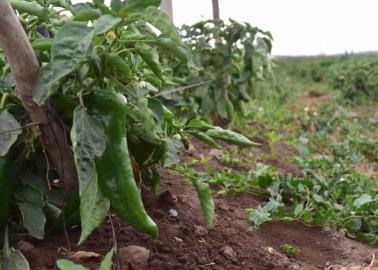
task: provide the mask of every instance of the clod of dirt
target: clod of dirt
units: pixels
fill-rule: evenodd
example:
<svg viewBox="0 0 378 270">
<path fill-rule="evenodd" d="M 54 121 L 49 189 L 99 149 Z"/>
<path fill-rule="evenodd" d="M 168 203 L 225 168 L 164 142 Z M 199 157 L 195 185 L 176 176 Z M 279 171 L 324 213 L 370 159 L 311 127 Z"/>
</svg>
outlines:
<svg viewBox="0 0 378 270">
<path fill-rule="evenodd" d="M 208 234 L 208 230 L 202 226 L 195 226 L 195 228 L 194 232 L 196 236 L 203 236 Z"/>
<path fill-rule="evenodd" d="M 172 193 L 168 191 L 163 191 L 159 196 L 158 200 L 159 206 L 163 208 L 165 207 L 169 208 L 173 208 L 175 204 L 175 198 L 173 198 Z"/>
<path fill-rule="evenodd" d="M 147 262 L 150 254 L 149 250 L 145 248 L 140 246 L 130 245 L 131 246 L 124 247 L 120 249 L 118 254 L 120 262 L 121 268 L 121 270 L 140 270 L 147 269 L 148 264 Z"/>
<path fill-rule="evenodd" d="M 217 159 L 218 159 L 223 155 L 223 151 L 216 149 L 211 149 L 209 153 L 208 152 L 208 156 L 213 157 Z"/>
<path fill-rule="evenodd" d="M 222 247 L 220 251 L 221 255 L 223 255 L 225 258 L 234 261 L 232 260 L 236 260 L 236 256 L 237 256 L 236 252 L 229 246 L 225 246 L 223 247 Z"/>
<path fill-rule="evenodd" d="M 24 241 L 21 240 L 18 244 L 18 249 L 23 253 L 28 253 L 30 252 L 35 248 L 34 245 L 28 242 Z"/>
</svg>

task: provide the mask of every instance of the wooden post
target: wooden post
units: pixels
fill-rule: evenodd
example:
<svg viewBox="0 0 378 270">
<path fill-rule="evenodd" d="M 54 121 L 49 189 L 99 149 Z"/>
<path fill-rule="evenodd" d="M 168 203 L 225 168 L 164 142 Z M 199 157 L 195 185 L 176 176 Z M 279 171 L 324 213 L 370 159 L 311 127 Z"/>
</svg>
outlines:
<svg viewBox="0 0 378 270">
<path fill-rule="evenodd" d="M 220 18 L 219 3 L 219 1 L 217 0 L 212 0 L 213 12 L 213 19 L 215 20 L 219 20 Z"/>
<path fill-rule="evenodd" d="M 39 73 L 39 64 L 35 54 L 25 32 L 14 11 L 7 0 L 0 0 L 0 47 L 3 48 L 4 52 L 11 69 L 11 71 L 16 83 L 16 91 L 30 119 L 35 123 L 40 123 L 39 127 L 41 132 L 41 142 L 54 167 L 57 171 L 64 186 L 67 195 L 71 195 L 75 190 L 78 184 L 76 170 L 73 157 L 67 144 L 65 138 L 65 132 L 59 123 L 53 119 L 51 109 L 47 106 L 40 106 L 32 99 L 32 90 Z"/>
<path fill-rule="evenodd" d="M 160 8 L 170 17 L 173 22 L 173 7 L 172 0 L 162 0 Z"/>
</svg>

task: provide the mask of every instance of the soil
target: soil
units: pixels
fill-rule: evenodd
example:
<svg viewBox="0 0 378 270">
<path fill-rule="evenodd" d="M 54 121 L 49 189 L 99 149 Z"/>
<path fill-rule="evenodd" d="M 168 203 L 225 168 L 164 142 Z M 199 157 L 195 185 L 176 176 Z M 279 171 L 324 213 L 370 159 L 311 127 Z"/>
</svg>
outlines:
<svg viewBox="0 0 378 270">
<path fill-rule="evenodd" d="M 153 240 L 148 236 L 136 232 L 124 222 L 116 217 L 112 217 L 118 248 L 134 245 L 146 248 L 149 252 L 147 265 L 138 269 L 178 269 L 222 269 L 226 270 L 246 269 L 265 270 L 324 269 L 330 265 L 368 265 L 372 257 L 378 250 L 346 237 L 342 231 L 338 231 L 328 228 L 306 226 L 298 222 L 274 222 L 262 225 L 256 232 L 248 232 L 249 225 L 245 213 L 246 208 L 254 207 L 262 203 L 262 199 L 252 194 L 247 194 L 223 196 L 215 195 L 216 213 L 217 222 L 214 228 L 207 228 L 203 221 L 199 203 L 195 190 L 183 181 L 179 176 L 163 173 L 161 182 L 159 195 L 153 194 L 147 190 L 143 191 L 144 202 L 149 213 L 157 223 L 160 229 L 160 240 Z M 26 256 L 30 263 L 33 270 L 57 269 L 55 263 L 58 258 L 68 258 L 70 254 L 79 250 L 93 252 L 103 255 L 113 247 L 113 233 L 111 224 L 108 219 L 81 247 L 76 246 L 80 233 L 79 228 L 72 228 L 67 231 L 71 248 L 64 233 L 50 235 L 44 240 L 25 239 L 19 243 L 20 248 Z M 285 244 L 291 244 L 299 247 L 301 253 L 295 258 L 290 258 L 281 251 L 281 246 Z M 92 269 L 97 269 L 101 259 L 97 258 L 82 259 L 78 262 Z M 209 154 L 209 149 L 195 141 L 195 149 L 190 151 L 185 155 L 193 155 L 193 152 Z M 292 171 L 298 173 L 295 168 L 285 166 L 282 162 L 272 160 L 286 173 Z M 207 165 L 222 169 L 224 165 L 220 164 L 215 157 Z M 173 213 L 172 209 L 177 211 L 177 216 Z M 281 151 L 286 151 L 281 145 Z"/>
</svg>

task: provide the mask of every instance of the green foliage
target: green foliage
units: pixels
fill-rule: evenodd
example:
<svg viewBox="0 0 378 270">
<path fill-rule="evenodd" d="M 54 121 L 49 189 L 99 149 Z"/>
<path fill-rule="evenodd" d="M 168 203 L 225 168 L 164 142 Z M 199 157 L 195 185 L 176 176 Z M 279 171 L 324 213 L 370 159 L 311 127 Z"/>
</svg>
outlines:
<svg viewBox="0 0 378 270">
<path fill-rule="evenodd" d="M 300 253 L 300 248 L 292 244 L 285 244 L 281 246 L 282 253 L 283 252 L 289 257 L 293 257 L 293 258 L 297 257 Z"/>
<path fill-rule="evenodd" d="M 288 58 L 280 59 L 279 62 L 287 75 L 302 79 L 305 81 L 320 83 L 318 82 L 325 82 L 330 84 L 337 90 L 339 90 L 344 98 L 353 102 L 363 102 L 369 100 L 378 100 L 378 96 L 377 91 L 378 87 L 378 75 L 377 70 L 378 60 L 376 55 L 343 55 L 341 56 L 326 57 L 292 58 Z"/>
<path fill-rule="evenodd" d="M 172 85 L 175 78 L 171 71 L 172 64 L 163 63 L 164 57 L 171 57 L 184 66 L 192 63 L 190 48 L 182 41 L 180 35 L 166 14 L 159 10 L 160 1 L 112 1 L 109 7 L 100 1 L 72 5 L 70 1 L 28 1 L 16 0 L 11 2 L 32 44 L 41 67 L 38 78 L 33 90 L 33 99 L 48 109 L 51 119 L 64 127 L 67 146 L 72 149 L 79 180 L 78 190 L 72 190 L 72 194 L 64 194 L 62 181 L 50 162 L 40 140 L 39 124 L 46 125 L 50 123 L 30 123 L 22 106 L 15 93 L 15 84 L 3 52 L 0 52 L 0 121 L 0 149 L 1 163 L 6 159 L 8 164 L 12 164 L 12 173 L 3 179 L 8 165 L 0 168 L 0 184 L 9 196 L 1 196 L 4 217 L 0 229 L 7 224 L 23 229 L 35 238 L 42 239 L 49 230 L 80 224 L 82 231 L 79 243 L 83 242 L 105 219 L 110 207 L 136 229 L 157 237 L 157 227 L 147 214 L 141 201 L 140 185 L 145 185 L 156 191 L 159 178 L 159 167 L 167 167 L 178 162 L 182 151 L 188 147 L 190 136 L 200 137 L 211 146 L 219 148 L 216 139 L 242 146 L 255 145 L 246 137 L 199 120 L 197 115 L 183 119 L 169 109 L 171 103 L 157 94 L 164 85 Z M 214 205 L 210 188 L 203 180 L 191 179 L 192 183 L 198 193 L 206 223 L 214 225 Z M 254 40 L 248 33 L 264 33 L 247 25 L 248 31 L 241 33 L 245 46 Z M 9 181 L 17 188 L 9 192 Z M 109 96 L 117 97 L 117 101 L 105 98 Z M 62 261 L 59 268 L 70 263 Z"/>
<path fill-rule="evenodd" d="M 372 60 L 358 61 L 354 61 L 350 63 L 343 64 L 337 68 L 333 77 L 332 83 L 336 89 L 340 89 L 344 97 L 353 101 L 358 101 L 362 99 L 378 100 L 378 62 L 377 58 Z"/>
<path fill-rule="evenodd" d="M 229 25 L 222 21 L 214 21 L 210 20 L 197 23 L 191 26 L 183 26 L 180 30 L 185 43 L 192 49 L 194 68 L 189 65 L 176 64 L 172 73 L 177 77 L 181 77 L 190 88 L 171 96 L 165 94 L 165 98 L 182 99 L 177 102 L 183 113 L 187 115 L 199 114 L 205 117 L 214 117 L 231 118 L 235 113 L 242 114 L 242 103 L 250 100 L 253 95 L 256 84 L 271 75 L 271 65 L 270 56 L 272 37 L 269 32 L 265 32 L 247 23 L 240 23 L 230 19 Z"/>
<path fill-rule="evenodd" d="M 236 118 L 231 125 L 261 142 L 261 146 L 255 157 L 249 152 L 239 151 L 237 155 L 227 152 L 216 158 L 221 162 L 233 167 L 226 169 L 218 167 L 195 173 L 211 185 L 216 185 L 219 194 L 226 195 L 232 193 L 249 193 L 265 199 L 261 205 L 245 210 L 250 222 L 252 231 L 258 229 L 261 224 L 274 221 L 299 221 L 309 225 L 322 225 L 342 229 L 350 237 L 364 240 L 372 244 L 377 244 L 378 186 L 374 178 L 377 166 L 377 116 L 374 109 L 377 104 L 366 102 L 362 105 L 348 102 L 340 91 L 330 91 L 329 79 L 319 82 L 290 73 L 289 66 L 294 66 L 298 63 L 310 66 L 315 59 L 292 59 L 287 61 L 278 60 L 276 83 L 281 83 L 280 88 L 267 84 L 258 95 L 258 99 L 246 104 L 246 118 Z M 337 61 L 343 61 L 347 59 L 332 58 L 321 60 L 327 63 L 326 70 Z M 372 167 L 371 172 L 363 168 L 368 165 Z M 193 170 L 192 166 L 187 165 L 185 170 Z M 363 61 L 359 57 L 354 61 Z M 266 164 L 275 164 L 275 167 Z"/>
<path fill-rule="evenodd" d="M 30 268 L 28 262 L 20 251 L 14 249 L 9 247 L 8 229 L 7 225 L 4 231 L 0 230 L 0 233 L 5 233 L 0 235 L 0 237 L 4 237 L 3 244 L 3 248 L 1 252 L 0 250 L 0 269 L 5 270 L 29 270 Z"/>
</svg>

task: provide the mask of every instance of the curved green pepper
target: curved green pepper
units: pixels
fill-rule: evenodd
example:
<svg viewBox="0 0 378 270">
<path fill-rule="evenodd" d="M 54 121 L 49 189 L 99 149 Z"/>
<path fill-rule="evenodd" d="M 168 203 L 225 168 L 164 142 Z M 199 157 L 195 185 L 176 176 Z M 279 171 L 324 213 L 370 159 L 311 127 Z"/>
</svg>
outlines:
<svg viewBox="0 0 378 270">
<path fill-rule="evenodd" d="M 163 37 L 159 37 L 156 42 L 156 44 L 165 50 L 171 53 L 177 57 L 182 63 L 187 63 L 189 60 L 188 54 L 186 50 L 176 42 L 172 40 L 169 38 Z"/>
<path fill-rule="evenodd" d="M 132 75 L 132 71 L 130 67 L 122 57 L 116 54 L 112 53 L 107 56 L 107 61 L 108 65 L 112 68 L 119 74 L 122 76 L 126 76 L 130 77 Z"/>
<path fill-rule="evenodd" d="M 159 56 L 155 48 L 152 47 L 145 44 L 138 44 L 136 47 L 139 54 L 147 64 L 155 75 L 162 80 L 163 76 L 163 71 L 159 61 Z"/>
<path fill-rule="evenodd" d="M 10 163 L 7 157 L 0 157 L 0 231 L 4 228 L 7 223 L 9 216 L 10 212 L 11 190 L 11 182 L 9 178 L 9 170 Z"/>
<path fill-rule="evenodd" d="M 109 199 L 112 206 L 116 213 L 124 219 L 138 231 L 148 234 L 157 239 L 159 234 L 157 226 L 154 222 L 148 215 L 144 207 L 139 190 L 134 178 L 132 165 L 129 154 L 126 133 L 126 98 L 121 94 L 109 91 L 97 91 L 92 93 L 89 99 L 89 113 L 93 116 L 102 121 L 107 139 L 106 148 L 102 156 L 95 160 L 98 177 L 100 187 L 104 195 Z"/>
<path fill-rule="evenodd" d="M 9 93 L 4 93 L 2 97 L 1 96 L 0 105 L 0 110 L 4 108 L 5 108 L 6 105 L 11 96 Z"/>
<path fill-rule="evenodd" d="M 44 21 L 49 21 L 49 10 L 38 3 L 34 1 L 28 2 L 29 1 L 11 0 L 9 1 L 12 7 L 22 13 L 23 12 L 33 15 Z"/>
<path fill-rule="evenodd" d="M 53 39 L 47 38 L 41 38 L 34 40 L 32 43 L 32 47 L 33 49 L 38 51 L 49 50 L 51 49 L 53 43 Z"/>
</svg>

